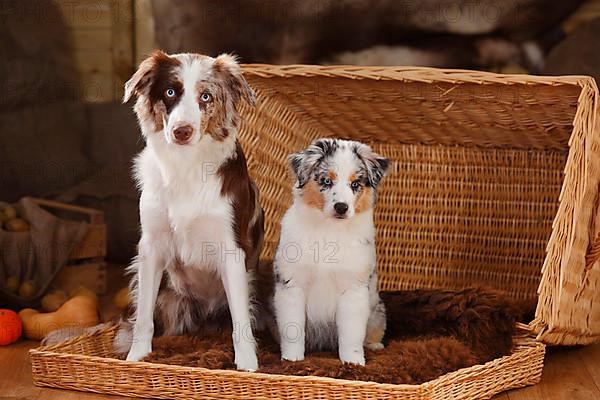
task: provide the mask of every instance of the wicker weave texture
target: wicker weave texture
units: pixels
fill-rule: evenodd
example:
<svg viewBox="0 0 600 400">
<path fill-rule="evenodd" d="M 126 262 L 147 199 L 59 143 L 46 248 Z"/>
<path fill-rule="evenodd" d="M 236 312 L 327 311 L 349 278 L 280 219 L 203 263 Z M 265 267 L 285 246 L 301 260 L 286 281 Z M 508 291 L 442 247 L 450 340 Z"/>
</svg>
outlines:
<svg viewBox="0 0 600 400">
<path fill-rule="evenodd" d="M 37 385 L 110 394 L 162 399 L 229 399 L 233 400 L 296 399 L 351 399 L 356 400 L 401 398 L 408 400 L 487 399 L 501 391 L 538 383 L 541 377 L 545 347 L 530 336 L 524 335 L 517 338 L 517 346 L 513 354 L 476 367 L 466 368 L 421 385 L 394 385 L 316 377 L 299 377 L 196 368 L 123 361 L 109 358 L 116 330 L 113 326 L 92 334 L 84 335 L 62 344 L 30 351 L 34 381 Z"/>
<path fill-rule="evenodd" d="M 247 65 L 243 69 L 248 80 L 258 93 L 259 105 L 254 109 L 245 108 L 240 136 L 248 156 L 251 173 L 260 187 L 267 229 L 263 258 L 272 259 L 279 235 L 279 220 L 291 202 L 291 180 L 285 161 L 287 155 L 308 145 L 314 138 L 332 136 L 363 140 L 393 161 L 392 172 L 383 180 L 376 212 L 377 243 L 381 289 L 450 288 L 483 285 L 499 288 L 519 299 L 540 299 L 534 328 L 547 343 L 587 343 L 600 339 L 600 296 L 595 288 L 600 286 L 600 223 L 596 223 L 600 169 L 600 133 L 596 122 L 598 90 L 593 79 L 586 77 L 545 77 L 501 75 L 481 72 L 422 68 L 345 67 Z"/>
</svg>

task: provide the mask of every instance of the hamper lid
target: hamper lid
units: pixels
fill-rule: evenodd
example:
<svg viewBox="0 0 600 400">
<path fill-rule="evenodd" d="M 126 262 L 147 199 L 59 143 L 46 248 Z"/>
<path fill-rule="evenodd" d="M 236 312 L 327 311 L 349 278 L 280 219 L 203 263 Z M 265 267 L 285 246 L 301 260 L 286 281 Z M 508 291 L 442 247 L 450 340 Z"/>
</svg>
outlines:
<svg viewBox="0 0 600 400">
<path fill-rule="evenodd" d="M 246 144 L 255 150 L 247 153 L 250 166 L 259 157 L 272 163 L 254 171 L 260 186 L 268 221 L 278 219 L 283 199 L 289 202 L 289 187 L 276 182 L 285 172 L 284 166 L 275 164 L 285 159 L 291 147 L 297 149 L 316 137 L 341 136 L 381 145 L 442 145 L 449 149 L 458 147 L 489 150 L 512 150 L 520 154 L 548 152 L 565 158 L 565 165 L 553 165 L 564 171 L 557 210 L 543 263 L 536 320 L 533 325 L 541 340 L 551 343 L 577 344 L 600 340 L 600 295 L 594 287 L 600 287 L 600 222 L 598 216 L 600 169 L 600 138 L 598 124 L 598 88 L 593 78 L 582 76 L 559 76 L 503 75 L 485 72 L 408 67 L 325 66 L 295 65 L 284 66 L 252 64 L 243 66 L 244 75 L 258 95 L 258 112 L 252 112 L 244 105 L 245 118 L 242 124 L 242 138 L 249 131 Z M 265 245 L 272 252 L 274 243 Z M 268 239 L 277 240 L 274 233 Z"/>
</svg>

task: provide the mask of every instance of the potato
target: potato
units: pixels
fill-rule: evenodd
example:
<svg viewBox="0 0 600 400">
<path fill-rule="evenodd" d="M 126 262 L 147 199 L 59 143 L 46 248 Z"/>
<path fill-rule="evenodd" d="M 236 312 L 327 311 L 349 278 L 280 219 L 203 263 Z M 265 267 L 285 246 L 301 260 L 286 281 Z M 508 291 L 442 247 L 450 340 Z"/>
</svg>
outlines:
<svg viewBox="0 0 600 400">
<path fill-rule="evenodd" d="M 121 289 L 114 295 L 113 300 L 113 302 L 116 307 L 121 310 L 126 309 L 130 302 L 129 290 L 128 287 L 125 287 Z"/>
<path fill-rule="evenodd" d="M 19 296 L 23 298 L 30 298 L 34 296 L 37 292 L 38 291 L 38 287 L 37 283 L 32 280 L 27 280 L 20 285 L 19 290 Z"/>
<path fill-rule="evenodd" d="M 17 212 L 15 208 L 10 204 L 5 202 L 0 202 L 0 223 L 3 223 L 10 219 L 13 219 L 17 217 Z"/>
<path fill-rule="evenodd" d="M 5 284 L 5 289 L 9 292 L 14 294 L 18 294 L 17 293 L 19 289 L 19 278 L 15 276 L 9 276 L 6 281 Z"/>
<path fill-rule="evenodd" d="M 51 312 L 55 311 L 61 307 L 68 299 L 67 294 L 63 291 L 54 291 L 42 297 L 41 304 L 43 311 Z"/>
<path fill-rule="evenodd" d="M 11 206 L 10 206 L 3 209 L 3 213 L 6 217 L 8 219 L 12 219 L 17 218 L 17 212 L 15 208 Z"/>
<path fill-rule="evenodd" d="M 87 296 L 95 300 L 97 300 L 97 296 L 95 292 L 86 287 L 82 285 L 80 285 L 75 288 L 69 291 L 69 297 L 83 296 Z"/>
<path fill-rule="evenodd" d="M 4 228 L 9 231 L 14 232 L 25 232 L 29 230 L 29 224 L 24 220 L 20 218 L 14 218 L 7 220 L 4 224 Z"/>
</svg>

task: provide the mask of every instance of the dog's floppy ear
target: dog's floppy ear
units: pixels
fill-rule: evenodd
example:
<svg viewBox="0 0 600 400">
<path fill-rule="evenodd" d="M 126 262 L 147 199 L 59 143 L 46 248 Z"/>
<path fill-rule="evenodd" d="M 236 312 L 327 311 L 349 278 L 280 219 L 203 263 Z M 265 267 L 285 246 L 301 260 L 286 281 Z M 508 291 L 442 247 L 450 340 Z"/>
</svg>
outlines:
<svg viewBox="0 0 600 400">
<path fill-rule="evenodd" d="M 367 145 L 360 143 L 355 147 L 355 152 L 365 165 L 369 184 L 371 187 L 375 187 L 379 184 L 381 180 L 386 174 L 389 168 L 390 162 L 388 159 L 376 153 Z"/>
<path fill-rule="evenodd" d="M 240 98 L 245 99 L 250 105 L 255 106 L 256 102 L 256 97 L 255 93 L 245 80 L 242 74 L 241 69 L 234 55 L 224 53 L 220 55 L 215 59 L 214 68 L 217 73 L 223 74 L 227 88 L 233 97 L 234 103 L 238 102 Z"/>
<path fill-rule="evenodd" d="M 155 50 L 150 56 L 141 62 L 137 70 L 125 84 L 124 88 L 123 103 L 128 102 L 133 96 L 137 96 L 150 86 L 151 82 L 159 64 L 166 61 L 173 63 L 175 60 L 160 50 Z"/>
<path fill-rule="evenodd" d="M 299 188 L 303 187 L 309 180 L 313 171 L 327 156 L 332 154 L 338 146 L 334 139 L 320 139 L 314 142 L 306 149 L 296 153 L 291 154 L 288 158 L 288 162 L 297 179 L 298 185 Z"/>
</svg>

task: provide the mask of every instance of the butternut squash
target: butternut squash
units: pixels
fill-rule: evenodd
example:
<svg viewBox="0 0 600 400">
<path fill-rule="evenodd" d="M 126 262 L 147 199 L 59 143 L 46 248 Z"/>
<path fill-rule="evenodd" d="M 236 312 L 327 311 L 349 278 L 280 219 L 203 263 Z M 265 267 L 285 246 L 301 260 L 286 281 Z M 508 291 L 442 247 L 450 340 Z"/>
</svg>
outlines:
<svg viewBox="0 0 600 400">
<path fill-rule="evenodd" d="M 24 309 L 18 312 L 23 324 L 23 331 L 26 338 L 33 340 L 41 340 L 49 333 L 55 330 L 66 328 L 75 330 L 98 324 L 99 320 L 97 300 L 88 296 L 78 295 L 65 302 L 59 309 L 53 312 L 45 313 L 41 313 L 33 309 Z"/>
<path fill-rule="evenodd" d="M 45 295 L 41 300 L 41 306 L 43 311 L 48 312 L 53 312 L 59 309 L 68 299 L 67 295 L 64 291 L 60 290 L 55 290 Z"/>
<path fill-rule="evenodd" d="M 87 287 L 82 285 L 79 285 L 69 291 L 69 297 L 73 297 L 77 296 L 82 295 L 88 296 L 96 300 L 98 299 L 97 294 L 93 291 Z"/>
<path fill-rule="evenodd" d="M 125 287 L 121 289 L 114 295 L 113 300 L 114 305 L 120 310 L 123 310 L 127 308 L 130 303 L 129 287 Z"/>
</svg>

